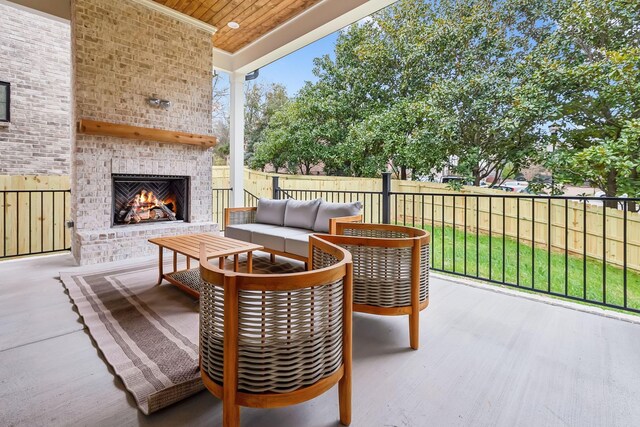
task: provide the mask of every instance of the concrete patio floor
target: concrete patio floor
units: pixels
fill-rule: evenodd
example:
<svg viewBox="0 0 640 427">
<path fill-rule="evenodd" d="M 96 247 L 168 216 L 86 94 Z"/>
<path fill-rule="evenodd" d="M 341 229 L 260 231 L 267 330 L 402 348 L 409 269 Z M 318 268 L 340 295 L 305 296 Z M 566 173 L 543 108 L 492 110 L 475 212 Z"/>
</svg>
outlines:
<svg viewBox="0 0 640 427">
<path fill-rule="evenodd" d="M 455 283 L 455 279 L 432 276 L 429 307 L 421 316 L 421 349 L 415 352 L 408 348 L 408 319 L 354 315 L 353 426 L 636 426 L 640 417 L 640 324 L 614 319 L 485 289 Z M 60 272 L 78 268 L 69 254 L 0 262 L 0 425 L 95 425 L 212 426 L 221 424 L 222 403 L 206 391 L 149 416 L 142 415 L 92 343 L 57 277 Z M 267 410 L 242 408 L 241 417 L 243 426 L 338 426 L 337 389 L 333 389 L 320 397 L 298 406 Z"/>
</svg>

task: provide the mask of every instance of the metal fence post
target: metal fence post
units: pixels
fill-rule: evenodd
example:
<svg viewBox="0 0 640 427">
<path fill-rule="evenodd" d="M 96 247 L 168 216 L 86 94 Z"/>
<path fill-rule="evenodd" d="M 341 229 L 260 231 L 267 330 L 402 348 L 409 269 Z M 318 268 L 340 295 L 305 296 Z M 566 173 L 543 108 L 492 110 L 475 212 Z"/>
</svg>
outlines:
<svg viewBox="0 0 640 427">
<path fill-rule="evenodd" d="M 391 182 L 391 172 L 383 172 L 382 175 L 382 222 L 385 224 L 389 224 L 391 215 L 390 214 L 390 204 Z"/>
<path fill-rule="evenodd" d="M 272 176 L 272 199 L 279 199 L 279 176 Z"/>
</svg>

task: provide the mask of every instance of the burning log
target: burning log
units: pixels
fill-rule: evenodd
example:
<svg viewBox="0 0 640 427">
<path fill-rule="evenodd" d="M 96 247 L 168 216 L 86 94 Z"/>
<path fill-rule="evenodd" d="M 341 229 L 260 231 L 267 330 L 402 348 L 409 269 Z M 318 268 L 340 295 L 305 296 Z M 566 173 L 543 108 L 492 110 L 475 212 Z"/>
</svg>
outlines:
<svg viewBox="0 0 640 427">
<path fill-rule="evenodd" d="M 176 220 L 176 215 L 167 207 L 163 204 L 157 205 L 155 209 L 160 209 L 166 216 L 169 220 L 174 221 Z"/>
<path fill-rule="evenodd" d="M 149 221 L 166 219 L 173 221 L 177 220 L 176 215 L 173 211 L 173 204 L 170 200 L 167 205 L 156 197 L 153 193 L 142 190 L 123 210 L 119 211 L 117 218 L 118 222 L 128 224 L 132 222 L 139 223 L 143 221 Z"/>
<path fill-rule="evenodd" d="M 142 219 L 138 214 L 133 206 L 128 206 L 127 208 L 127 212 L 122 220 L 122 222 L 126 223 L 127 224 L 132 223 L 130 222 L 135 221 L 135 223 L 139 223 Z"/>
</svg>

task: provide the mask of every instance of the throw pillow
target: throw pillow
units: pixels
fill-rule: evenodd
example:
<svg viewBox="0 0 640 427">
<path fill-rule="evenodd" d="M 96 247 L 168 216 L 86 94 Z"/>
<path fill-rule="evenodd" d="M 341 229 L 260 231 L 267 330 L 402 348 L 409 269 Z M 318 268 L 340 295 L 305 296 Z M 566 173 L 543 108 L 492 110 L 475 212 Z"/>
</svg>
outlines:
<svg viewBox="0 0 640 427">
<path fill-rule="evenodd" d="M 256 221 L 257 223 L 270 224 L 282 226 L 284 223 L 285 212 L 288 200 L 275 200 L 264 198 L 259 198 L 257 206 Z"/>
<path fill-rule="evenodd" d="M 289 199 L 285 212 L 284 219 L 284 225 L 288 227 L 302 228 L 311 230 L 315 222 L 318 209 L 322 200 L 318 199 L 307 201 L 302 201 Z"/>
<path fill-rule="evenodd" d="M 363 205 L 358 201 L 350 203 L 334 203 L 322 202 L 319 207 L 315 222 L 313 228 L 314 231 L 328 233 L 329 231 L 329 220 L 336 217 L 351 216 L 358 215 Z"/>
</svg>

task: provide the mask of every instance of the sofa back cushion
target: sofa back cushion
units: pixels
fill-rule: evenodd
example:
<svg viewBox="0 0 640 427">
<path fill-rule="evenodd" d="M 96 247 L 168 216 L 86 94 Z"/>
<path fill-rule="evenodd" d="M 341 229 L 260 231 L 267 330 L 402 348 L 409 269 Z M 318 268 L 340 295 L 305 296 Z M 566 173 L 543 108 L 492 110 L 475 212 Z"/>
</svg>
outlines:
<svg viewBox="0 0 640 427">
<path fill-rule="evenodd" d="M 320 204 L 313 228 L 314 231 L 328 233 L 329 231 L 329 220 L 332 218 L 358 215 L 363 205 L 358 201 L 350 203 L 329 203 L 324 201 Z"/>
<path fill-rule="evenodd" d="M 275 200 L 264 198 L 260 198 L 257 205 L 256 220 L 257 223 L 270 224 L 281 226 L 284 224 L 285 212 L 288 200 Z"/>
<path fill-rule="evenodd" d="M 284 225 L 288 227 L 302 228 L 311 230 L 313 228 L 318 210 L 322 200 L 318 199 L 307 201 L 302 201 L 289 199 L 286 208 L 284 216 Z"/>
</svg>

